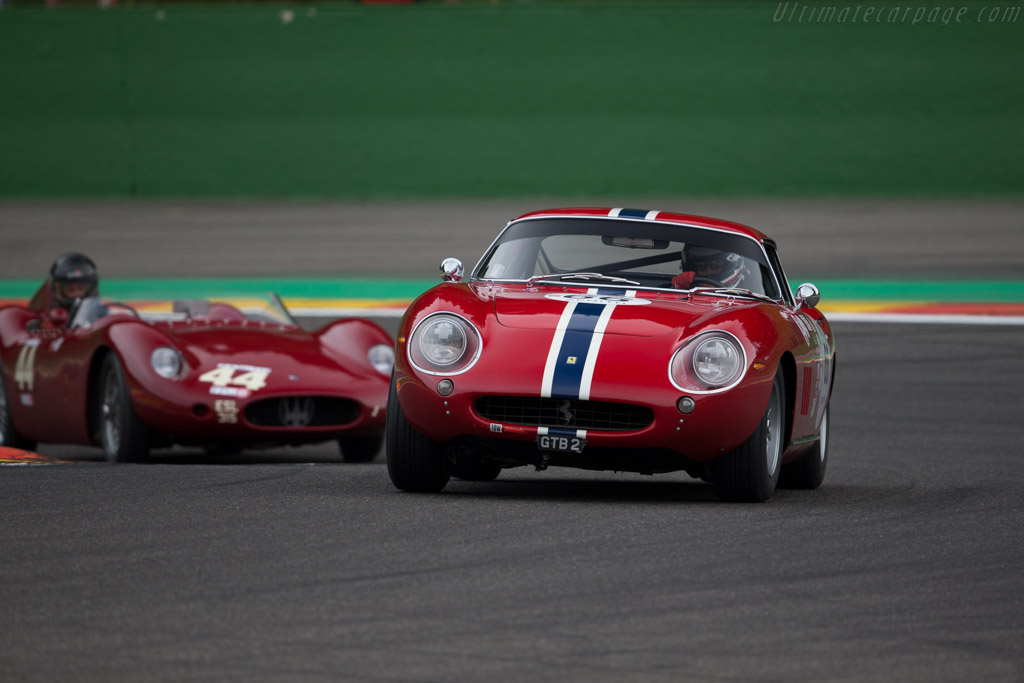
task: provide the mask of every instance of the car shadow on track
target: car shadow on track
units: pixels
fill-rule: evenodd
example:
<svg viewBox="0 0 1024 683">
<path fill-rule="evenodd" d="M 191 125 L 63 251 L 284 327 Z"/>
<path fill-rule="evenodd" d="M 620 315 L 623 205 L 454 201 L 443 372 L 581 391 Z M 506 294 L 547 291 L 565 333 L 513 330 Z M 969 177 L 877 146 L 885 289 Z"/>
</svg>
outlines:
<svg viewBox="0 0 1024 683">
<path fill-rule="evenodd" d="M 536 499 L 559 502 L 624 502 L 650 504 L 690 502 L 695 503 L 717 502 L 713 489 L 709 484 L 693 480 L 681 480 L 677 477 L 670 479 L 646 479 L 612 480 L 606 479 L 568 478 L 556 475 L 546 477 L 539 475 L 535 479 L 520 475 L 514 478 L 500 479 L 493 482 L 470 482 L 453 479 L 444 490 L 444 495 L 485 499 L 519 500 Z"/>
</svg>

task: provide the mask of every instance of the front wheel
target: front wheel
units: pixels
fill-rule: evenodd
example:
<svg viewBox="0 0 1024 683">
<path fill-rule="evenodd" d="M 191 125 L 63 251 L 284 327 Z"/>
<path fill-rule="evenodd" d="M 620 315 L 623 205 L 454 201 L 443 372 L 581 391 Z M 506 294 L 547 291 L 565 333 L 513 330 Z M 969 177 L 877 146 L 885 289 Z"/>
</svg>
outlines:
<svg viewBox="0 0 1024 683">
<path fill-rule="evenodd" d="M 393 484 L 401 490 L 413 492 L 438 492 L 448 483 L 450 476 L 440 445 L 419 433 L 406 421 L 398 399 L 395 376 L 392 375 L 387 407 L 386 428 L 386 454 L 388 473 Z"/>
<path fill-rule="evenodd" d="M 111 353 L 104 359 L 101 374 L 101 414 L 101 443 L 108 461 L 113 462 L 140 462 L 148 459 L 150 444 L 149 430 L 137 415 L 133 407 L 121 365 L 116 354 Z"/>
<path fill-rule="evenodd" d="M 351 437 L 339 440 L 339 448 L 344 461 L 350 463 L 366 463 L 371 462 L 375 459 L 383 444 L 384 435 L 371 435 L 367 436 Z"/>
<path fill-rule="evenodd" d="M 26 440 L 16 431 L 10 411 L 3 375 L 2 368 L 0 368 L 0 447 L 6 447 L 33 451 L 36 447 L 36 443 Z"/>
<path fill-rule="evenodd" d="M 763 502 L 772 497 L 780 476 L 782 448 L 785 437 L 785 418 L 783 410 L 784 380 L 781 372 L 776 375 L 771 391 L 765 413 L 757 427 L 748 439 L 733 451 L 716 460 L 713 467 L 713 482 L 717 494 L 721 500 L 739 502 Z"/>
<path fill-rule="evenodd" d="M 812 490 L 818 488 L 823 481 L 828 459 L 830 409 L 826 405 L 819 432 L 819 438 L 815 445 L 814 449 L 799 460 L 783 465 L 779 486 L 783 488 Z"/>
</svg>

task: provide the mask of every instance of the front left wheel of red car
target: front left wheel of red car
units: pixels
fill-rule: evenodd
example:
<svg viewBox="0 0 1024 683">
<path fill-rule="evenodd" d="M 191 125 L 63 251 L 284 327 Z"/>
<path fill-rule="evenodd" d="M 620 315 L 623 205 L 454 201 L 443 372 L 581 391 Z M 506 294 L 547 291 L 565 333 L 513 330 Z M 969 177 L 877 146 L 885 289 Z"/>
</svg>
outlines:
<svg viewBox="0 0 1024 683">
<path fill-rule="evenodd" d="M 406 420 L 399 402 L 395 377 L 392 376 L 388 399 L 386 423 L 386 454 L 389 477 L 395 486 L 402 490 L 412 492 L 438 492 L 449 482 L 450 475 L 445 458 L 439 445 L 416 431 Z"/>
<path fill-rule="evenodd" d="M 129 393 L 121 364 L 116 354 L 110 353 L 104 359 L 100 377 L 100 438 L 107 460 L 111 462 L 139 462 L 147 459 L 150 446 L 150 437 L 149 430 L 136 414 Z"/>
<path fill-rule="evenodd" d="M 741 502 L 763 502 L 772 497 L 778 483 L 781 469 L 781 460 L 786 424 L 783 407 L 785 392 L 783 376 L 781 370 L 776 376 L 762 420 L 748 439 L 733 451 L 719 458 L 713 465 L 713 483 L 718 497 L 724 501 Z"/>
</svg>

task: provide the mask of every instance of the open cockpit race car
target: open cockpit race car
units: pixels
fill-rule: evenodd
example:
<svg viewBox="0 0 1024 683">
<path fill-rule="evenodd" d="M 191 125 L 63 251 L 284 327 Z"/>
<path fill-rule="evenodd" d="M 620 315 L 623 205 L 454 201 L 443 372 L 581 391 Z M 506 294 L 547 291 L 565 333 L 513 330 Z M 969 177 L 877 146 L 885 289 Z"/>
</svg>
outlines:
<svg viewBox="0 0 1024 683">
<path fill-rule="evenodd" d="M 286 445 L 298 445 L 337 440 L 343 460 L 363 463 L 376 457 L 383 440 L 388 383 L 393 363 L 393 339 L 376 324 L 362 319 L 337 320 L 312 333 L 297 325 L 276 295 L 222 296 L 174 301 L 104 302 L 94 295 L 75 300 L 69 311 L 53 305 L 51 285 L 47 280 L 28 305 L 0 308 L 0 445 L 31 450 L 40 442 L 102 446 L 109 461 L 144 461 L 152 449 L 178 444 L 202 447 L 213 453 Z"/>
<path fill-rule="evenodd" d="M 389 476 L 399 490 L 440 491 L 452 476 L 466 480 L 491 481 L 505 468 L 527 465 L 654 473 L 681 471 L 710 482 L 722 500 L 759 502 L 769 499 L 779 485 L 812 490 L 822 483 L 828 458 L 829 404 L 835 369 L 835 343 L 829 324 L 816 307 L 820 293 L 808 283 L 791 292 L 772 240 L 753 228 L 727 221 L 665 212 L 608 208 L 551 210 L 527 214 L 509 223 L 465 280 L 461 261 L 447 258 L 441 265 L 443 281 L 412 302 L 400 324 L 388 404 L 386 448 Z"/>
</svg>

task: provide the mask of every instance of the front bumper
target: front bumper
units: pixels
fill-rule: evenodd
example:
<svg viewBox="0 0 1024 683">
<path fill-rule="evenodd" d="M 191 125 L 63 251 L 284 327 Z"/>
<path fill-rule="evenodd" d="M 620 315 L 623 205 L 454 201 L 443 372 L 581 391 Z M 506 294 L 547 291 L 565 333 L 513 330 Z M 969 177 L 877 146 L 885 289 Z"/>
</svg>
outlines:
<svg viewBox="0 0 1024 683">
<path fill-rule="evenodd" d="M 687 469 L 694 463 L 706 463 L 734 449 L 749 437 L 763 416 L 773 377 L 751 372 L 743 383 L 725 392 L 714 394 L 687 394 L 669 385 L 651 387 L 634 380 L 611 386 L 605 382 L 603 391 L 590 397 L 592 401 L 629 404 L 647 408 L 654 417 L 646 427 L 629 431 L 585 430 L 586 448 L 581 455 L 559 453 L 556 458 L 574 466 L 635 471 L 667 471 Z M 407 421 L 418 431 L 434 441 L 455 446 L 475 444 L 494 453 L 519 453 L 518 460 L 535 452 L 539 428 L 565 429 L 558 423 L 529 425 L 508 423 L 485 418 L 477 410 L 477 401 L 488 395 L 536 397 L 536 393 L 502 391 L 503 387 L 466 375 L 452 378 L 456 389 L 448 396 L 441 396 L 436 389 L 437 379 L 410 371 L 397 378 L 398 398 Z M 693 412 L 683 415 L 676 406 L 682 396 L 690 396 L 695 404 Z M 609 460 L 624 467 L 608 467 L 598 464 Z M 653 458 L 659 464 L 652 466 L 648 461 Z"/>
<path fill-rule="evenodd" d="M 153 431 L 170 436 L 177 443 L 272 443 L 291 444 L 314 443 L 347 437 L 382 433 L 385 427 L 387 392 L 387 384 L 379 382 L 357 393 L 325 395 L 321 393 L 261 394 L 245 398 L 209 395 L 191 396 L 189 400 L 173 400 L 137 389 L 132 391 L 133 405 L 140 419 Z"/>
</svg>

